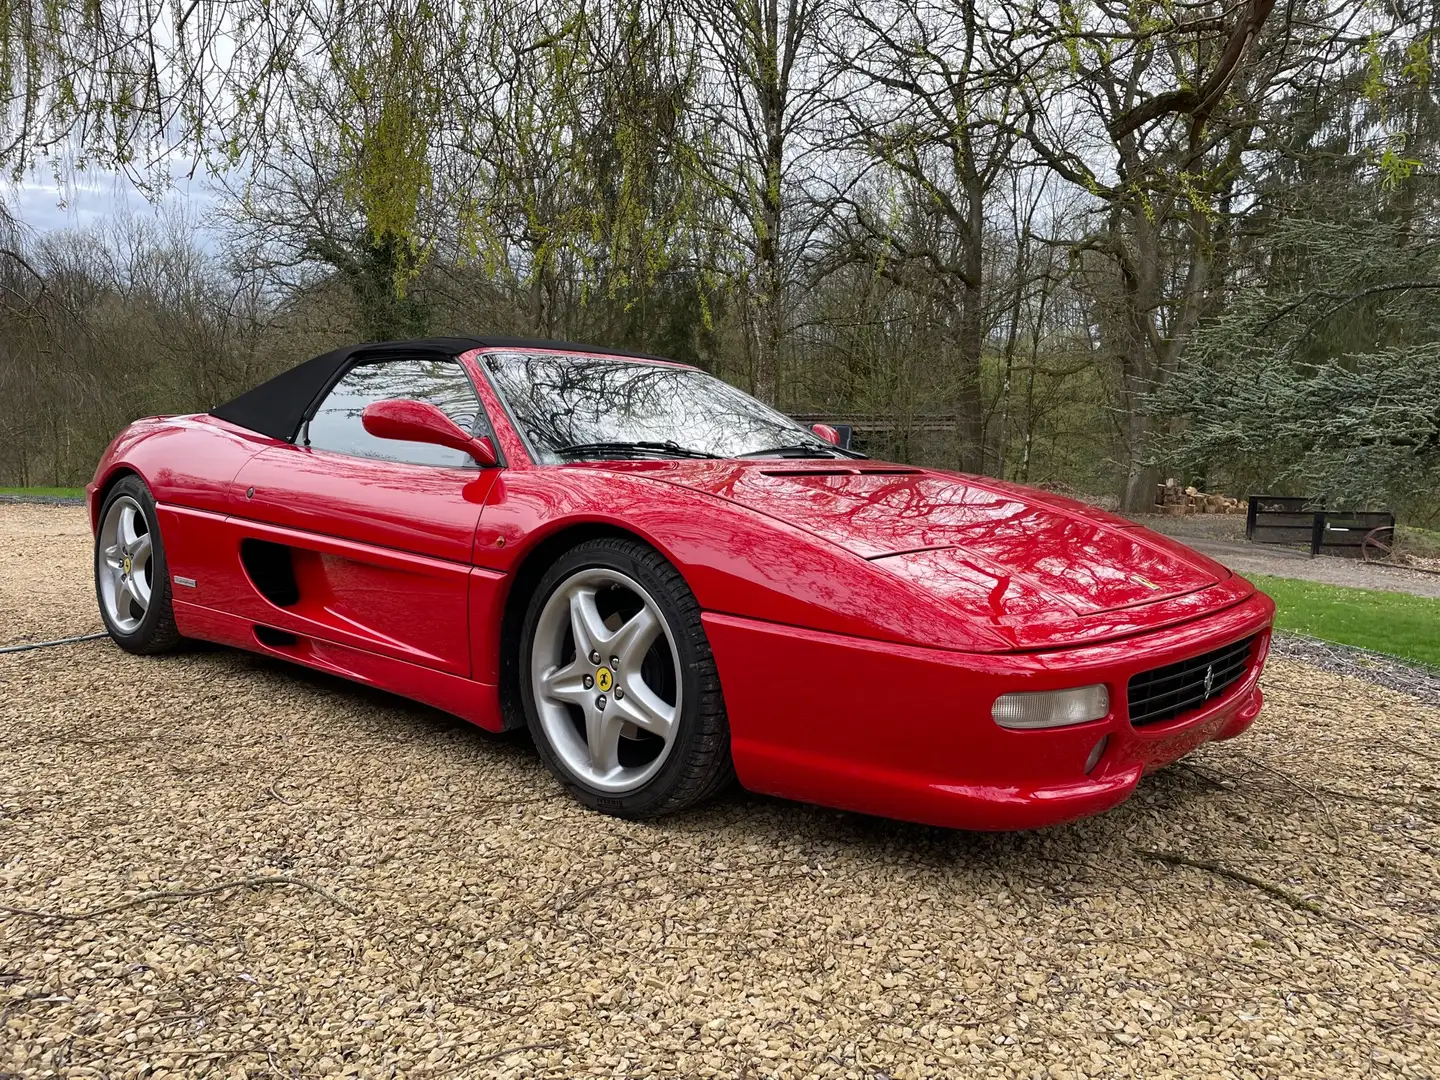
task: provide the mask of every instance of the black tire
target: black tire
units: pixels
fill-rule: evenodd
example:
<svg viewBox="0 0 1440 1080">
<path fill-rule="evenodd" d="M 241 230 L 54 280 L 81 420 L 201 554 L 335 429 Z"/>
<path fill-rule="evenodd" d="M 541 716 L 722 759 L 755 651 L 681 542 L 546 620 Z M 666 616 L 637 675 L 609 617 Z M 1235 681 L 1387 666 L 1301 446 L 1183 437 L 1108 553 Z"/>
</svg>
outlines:
<svg viewBox="0 0 1440 1080">
<path fill-rule="evenodd" d="M 621 538 L 602 538 L 583 542 L 562 555 L 542 577 L 528 605 L 520 636 L 519 680 L 526 723 L 545 765 L 578 801 L 593 809 L 622 818 L 645 819 L 679 811 L 707 800 L 734 782 L 728 721 L 715 661 L 701 622 L 701 608 L 680 573 L 654 549 L 638 541 Z M 682 698 L 669 753 L 659 770 L 640 787 L 621 793 L 601 792 L 567 769 L 541 723 L 530 673 L 537 623 L 548 598 L 565 582 L 578 572 L 596 567 L 620 572 L 645 588 L 661 611 L 678 653 Z"/>
<path fill-rule="evenodd" d="M 117 482 L 107 494 L 100 511 L 93 563 L 97 603 L 105 628 L 114 642 L 128 652 L 143 655 L 160 654 L 174 649 L 183 641 L 175 626 L 170 579 L 153 496 L 141 477 L 130 475 Z M 124 497 L 138 505 L 151 541 L 149 576 L 151 584 L 150 602 L 137 626 L 128 631 L 116 625 L 110 617 L 102 590 L 101 579 L 103 526 L 112 507 Z"/>
</svg>

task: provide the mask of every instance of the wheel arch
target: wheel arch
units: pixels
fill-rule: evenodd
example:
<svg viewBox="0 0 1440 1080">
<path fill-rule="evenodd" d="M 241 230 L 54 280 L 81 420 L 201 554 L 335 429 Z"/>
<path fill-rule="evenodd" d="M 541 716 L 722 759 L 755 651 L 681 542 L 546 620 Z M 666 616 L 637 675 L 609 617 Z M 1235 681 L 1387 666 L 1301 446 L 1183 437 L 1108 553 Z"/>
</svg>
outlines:
<svg viewBox="0 0 1440 1080">
<path fill-rule="evenodd" d="M 113 488 L 127 477 L 133 476 L 138 478 L 149 486 L 143 475 L 135 468 L 127 463 L 115 463 L 105 474 L 103 479 L 95 486 L 93 498 L 88 508 L 92 529 L 92 535 L 97 535 L 100 524 L 100 511 Z"/>
<path fill-rule="evenodd" d="M 650 538 L 636 531 L 611 522 L 590 520 L 564 524 L 537 541 L 525 554 L 513 571 L 502 614 L 499 641 L 499 691 L 502 719 L 505 730 L 524 729 L 526 723 L 520 697 L 519 672 L 520 632 L 527 609 L 544 573 L 565 552 L 585 541 L 603 538 L 633 540 L 653 548 L 673 563 L 673 559 Z"/>
</svg>

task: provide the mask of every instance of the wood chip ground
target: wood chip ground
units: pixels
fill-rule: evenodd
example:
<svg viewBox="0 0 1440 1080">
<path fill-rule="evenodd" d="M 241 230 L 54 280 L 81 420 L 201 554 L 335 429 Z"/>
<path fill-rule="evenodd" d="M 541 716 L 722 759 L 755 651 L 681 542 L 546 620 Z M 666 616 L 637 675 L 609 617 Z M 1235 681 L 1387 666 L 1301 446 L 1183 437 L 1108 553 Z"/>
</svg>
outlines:
<svg viewBox="0 0 1440 1080">
<path fill-rule="evenodd" d="M 524 740 L 496 738 L 425 708 L 238 652 L 207 648 L 164 659 L 134 659 L 104 641 L 0 656 L 0 1074 L 27 1077 L 890 1077 L 1435 1077 L 1440 1059 L 1440 712 L 1400 693 L 1286 659 L 1266 675 L 1267 709 L 1252 733 L 1148 778 L 1130 803 L 1097 819 L 1026 835 L 966 835 L 733 793 L 704 809 L 655 824 L 630 824 L 584 811 L 562 797 Z M 96 629 L 84 513 L 74 508 L 0 507 L 0 645 Z"/>
</svg>

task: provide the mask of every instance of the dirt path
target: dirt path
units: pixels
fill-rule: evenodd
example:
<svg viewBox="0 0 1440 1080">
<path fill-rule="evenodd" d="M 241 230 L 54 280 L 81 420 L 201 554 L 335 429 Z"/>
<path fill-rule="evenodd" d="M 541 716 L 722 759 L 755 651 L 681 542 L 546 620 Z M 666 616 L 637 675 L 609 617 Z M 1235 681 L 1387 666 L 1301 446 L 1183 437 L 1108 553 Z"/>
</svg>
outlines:
<svg viewBox="0 0 1440 1080">
<path fill-rule="evenodd" d="M 589 814 L 562 797 L 525 742 L 496 739 L 433 711 L 247 654 L 208 648 L 160 659 L 131 658 L 104 641 L 0 657 L 0 967 L 0 1075 L 45 1076 L 710 1077 L 1317 1077 L 1433 1077 L 1440 1057 L 1440 713 L 1395 693 L 1294 662 L 1277 662 L 1266 678 L 1267 710 L 1251 733 L 1148 779 L 1130 803 L 1097 819 L 1029 835 L 973 835 L 916 827 L 735 793 L 700 811 L 645 826 Z M 32 633 L 58 636 L 95 627 L 86 530 L 79 510 L 0 507 L 0 562 L 0 645 Z"/>
<path fill-rule="evenodd" d="M 1312 557 L 1305 551 L 1270 545 L 1255 545 L 1244 540 L 1244 518 L 1236 516 L 1200 515 L 1175 518 L 1155 515 L 1141 515 L 1134 518 L 1150 529 L 1165 533 L 1206 554 L 1243 576 L 1257 574 L 1300 579 L 1341 586 L 1407 593 L 1440 600 L 1440 575 L 1364 563 L 1357 560 L 1331 556 Z"/>
</svg>

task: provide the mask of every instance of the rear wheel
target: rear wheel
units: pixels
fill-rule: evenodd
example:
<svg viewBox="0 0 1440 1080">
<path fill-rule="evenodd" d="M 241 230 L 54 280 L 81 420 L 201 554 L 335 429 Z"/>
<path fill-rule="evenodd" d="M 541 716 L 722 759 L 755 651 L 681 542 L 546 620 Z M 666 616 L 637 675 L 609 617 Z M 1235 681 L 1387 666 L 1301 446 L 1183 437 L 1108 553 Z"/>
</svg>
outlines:
<svg viewBox="0 0 1440 1080">
<path fill-rule="evenodd" d="M 95 547 L 95 587 L 103 622 L 112 639 L 125 650 L 140 654 L 155 654 L 173 649 L 181 640 L 175 627 L 169 580 L 153 497 L 145 483 L 138 476 L 127 476 L 113 486 L 102 505 Z"/>
<path fill-rule="evenodd" d="M 522 631 L 521 689 L 528 724 L 544 762 L 580 802 L 610 814 L 639 818 L 680 810 L 710 796 L 733 780 L 726 713 L 714 662 L 701 622 L 699 606 L 680 574 L 656 551 L 636 541 L 607 538 L 584 542 L 561 557 L 543 577 L 531 601 Z"/>
</svg>

